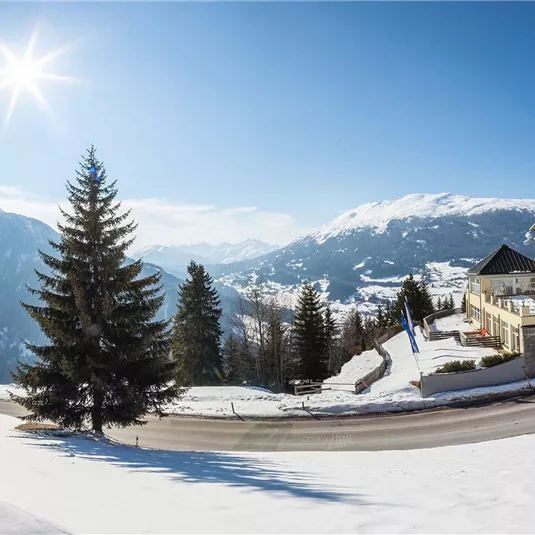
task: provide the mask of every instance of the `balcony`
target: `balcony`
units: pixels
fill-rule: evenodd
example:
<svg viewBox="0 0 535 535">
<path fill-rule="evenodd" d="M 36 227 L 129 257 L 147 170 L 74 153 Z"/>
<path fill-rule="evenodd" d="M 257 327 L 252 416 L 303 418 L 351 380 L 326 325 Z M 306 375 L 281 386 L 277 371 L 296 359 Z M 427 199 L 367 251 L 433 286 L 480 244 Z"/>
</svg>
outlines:
<svg viewBox="0 0 535 535">
<path fill-rule="evenodd" d="M 491 295 L 484 293 L 485 302 L 496 307 L 518 315 L 522 317 L 535 317 L 535 296 L 522 294 L 523 295 L 500 295 L 502 296 Z"/>
</svg>

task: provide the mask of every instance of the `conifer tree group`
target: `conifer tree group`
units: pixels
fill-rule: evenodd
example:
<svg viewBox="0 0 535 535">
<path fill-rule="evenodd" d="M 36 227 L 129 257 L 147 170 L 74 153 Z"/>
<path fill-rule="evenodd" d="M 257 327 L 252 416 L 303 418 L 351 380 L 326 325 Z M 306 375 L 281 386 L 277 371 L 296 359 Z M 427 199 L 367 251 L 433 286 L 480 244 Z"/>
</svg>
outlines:
<svg viewBox="0 0 535 535">
<path fill-rule="evenodd" d="M 142 424 L 144 415 L 151 411 L 163 417 L 165 405 L 180 397 L 188 386 L 231 384 L 253 384 L 277 391 L 289 391 L 295 382 L 318 381 L 339 373 L 343 365 L 354 356 L 374 347 L 374 340 L 399 324 L 407 301 L 416 322 L 436 310 L 428 286 L 409 274 L 394 302 L 379 304 L 375 315 L 363 315 L 355 305 L 340 321 L 311 282 L 305 281 L 301 286 L 295 310 L 286 307 L 261 284 L 252 286 L 245 297 L 237 298 L 232 331 L 223 339 L 221 302 L 213 280 L 202 264 L 191 261 L 187 269 L 187 278 L 178 289 L 177 311 L 172 321 L 156 321 L 156 316 L 163 302 L 160 274 L 142 277 L 143 262 L 127 260 L 126 252 L 132 243 L 136 226 L 129 218 L 131 212 L 121 213 L 115 181 L 108 184 L 105 166 L 96 158 L 95 148 L 91 147 L 81 163 L 74 182 L 67 182 L 69 210 L 61 211 L 66 223 L 59 225 L 60 240 L 52 246 L 57 255 L 39 254 L 48 270 L 37 273 L 41 288 L 30 290 L 40 301 L 39 305 L 22 304 L 39 325 L 48 340 L 45 345 L 25 344 L 37 358 L 33 364 L 21 363 L 14 374 L 15 381 L 26 390 L 26 395 L 11 397 L 30 411 L 29 420 L 51 420 L 66 428 L 87 429 L 102 433 L 104 426 Z M 436 309 L 454 308 L 454 302 L 452 295 L 436 301 Z"/>
<path fill-rule="evenodd" d="M 423 281 L 417 281 L 411 273 L 404 281 L 401 289 L 397 294 L 396 301 L 393 308 L 393 315 L 397 323 L 401 320 L 401 315 L 404 310 L 406 300 L 410 307 L 412 316 L 414 321 L 421 321 L 427 316 L 435 311 L 434 303 L 427 284 Z"/>
</svg>

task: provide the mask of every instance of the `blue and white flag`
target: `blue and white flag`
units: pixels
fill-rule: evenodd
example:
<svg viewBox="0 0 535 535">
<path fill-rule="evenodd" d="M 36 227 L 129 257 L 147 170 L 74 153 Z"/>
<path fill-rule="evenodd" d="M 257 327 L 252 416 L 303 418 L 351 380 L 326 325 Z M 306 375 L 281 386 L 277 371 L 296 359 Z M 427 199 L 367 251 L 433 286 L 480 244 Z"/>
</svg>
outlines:
<svg viewBox="0 0 535 535">
<path fill-rule="evenodd" d="M 410 329 L 413 335 L 414 337 L 415 335 L 415 329 L 411 314 L 409 305 L 407 300 L 405 297 L 405 307 L 407 322 Z"/>
<path fill-rule="evenodd" d="M 410 343 L 413 354 L 415 353 L 419 353 L 419 349 L 416 342 L 415 337 L 406 319 L 404 314 L 402 312 L 401 317 L 401 323 L 404 330 L 406 331 L 409 338 Z"/>
</svg>

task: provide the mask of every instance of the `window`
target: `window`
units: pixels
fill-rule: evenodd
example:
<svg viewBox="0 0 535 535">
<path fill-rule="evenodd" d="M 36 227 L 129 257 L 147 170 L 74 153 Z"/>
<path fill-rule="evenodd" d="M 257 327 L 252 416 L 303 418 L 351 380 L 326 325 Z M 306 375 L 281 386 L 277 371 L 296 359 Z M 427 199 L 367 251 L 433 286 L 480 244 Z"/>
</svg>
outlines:
<svg viewBox="0 0 535 535">
<path fill-rule="evenodd" d="M 493 323 L 494 325 L 493 330 L 493 334 L 494 336 L 498 336 L 499 334 L 499 321 L 497 317 L 493 317 Z"/>
<path fill-rule="evenodd" d="M 501 337 L 503 345 L 509 347 L 510 343 L 509 342 L 509 324 L 505 322 L 502 319 L 502 328 Z"/>
<path fill-rule="evenodd" d="M 520 347 L 519 330 L 518 328 L 513 328 L 512 331 L 512 350 L 515 351 L 520 351 Z"/>
<path fill-rule="evenodd" d="M 491 291 L 493 295 L 502 296 L 513 295 L 513 291 L 514 287 L 515 279 L 510 278 L 504 278 L 502 279 L 493 279 L 491 282 Z"/>
<path fill-rule="evenodd" d="M 479 308 L 474 306 L 475 305 L 471 305 L 471 317 L 476 320 L 480 322 L 481 320 L 481 315 L 480 310 Z"/>
<path fill-rule="evenodd" d="M 486 313 L 486 323 L 485 327 L 489 335 L 493 334 L 492 333 L 492 317 L 490 314 Z"/>
<path fill-rule="evenodd" d="M 471 279 L 471 293 L 478 295 L 480 294 L 480 279 Z"/>
<path fill-rule="evenodd" d="M 515 294 L 535 294 L 535 277 L 523 277 L 516 279 L 516 285 Z"/>
</svg>

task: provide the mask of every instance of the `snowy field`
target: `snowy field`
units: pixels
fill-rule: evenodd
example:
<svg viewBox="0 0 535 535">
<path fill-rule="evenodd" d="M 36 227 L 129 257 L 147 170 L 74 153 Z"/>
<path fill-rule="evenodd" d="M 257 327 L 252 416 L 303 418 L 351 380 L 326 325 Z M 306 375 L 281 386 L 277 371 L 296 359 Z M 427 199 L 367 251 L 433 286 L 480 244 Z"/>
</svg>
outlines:
<svg viewBox="0 0 535 535">
<path fill-rule="evenodd" d="M 171 452 L 139 449 L 81 438 L 29 435 L 13 430 L 18 420 L 0 415 L 0 474 L 0 533 L 12 535 L 51 534 L 189 533 L 533 533 L 532 499 L 535 494 L 535 456 L 535 436 L 524 436 L 479 444 L 410 451 L 270 453 Z"/>
<path fill-rule="evenodd" d="M 430 324 L 429 327 L 431 331 L 466 331 L 471 330 L 471 326 L 466 319 L 466 314 L 455 314 L 437 319 Z"/>
<path fill-rule="evenodd" d="M 496 353 L 492 348 L 465 348 L 457 344 L 453 338 L 428 343 L 417 329 L 416 338 L 421 352 L 417 361 L 412 353 L 406 334 L 401 332 L 383 345 L 392 357 L 392 365 L 383 378 L 373 384 L 358 396 L 340 386 L 314 395 L 297 397 L 289 394 L 276 394 L 264 389 L 253 387 L 195 387 L 190 389 L 182 399 L 169 405 L 166 410 L 167 414 L 194 417 L 236 418 L 232 411 L 232 403 L 237 414 L 244 418 L 310 417 L 310 413 L 317 416 L 354 415 L 372 413 L 397 412 L 430 408 L 473 399 L 484 398 L 491 394 L 517 393 L 529 389 L 526 380 L 503 385 L 436 394 L 427 398 L 422 398 L 419 389 L 410 383 L 420 379 L 420 372 L 429 373 L 448 360 L 474 359 L 478 361 L 482 356 Z M 336 382 L 355 382 L 358 375 L 364 376 L 376 362 L 380 362 L 380 356 L 374 351 L 368 351 L 354 358 L 344 366 L 341 375 L 330 380 L 334 388 Z M 9 398 L 7 392 L 18 390 L 12 385 L 0 385 L 0 400 Z M 304 401 L 306 410 L 301 406 Z"/>
</svg>

